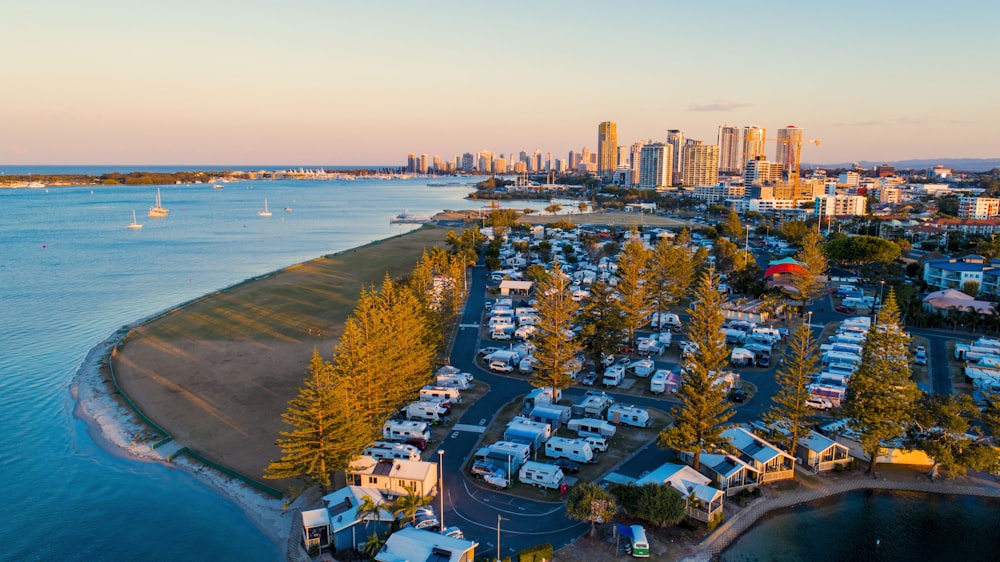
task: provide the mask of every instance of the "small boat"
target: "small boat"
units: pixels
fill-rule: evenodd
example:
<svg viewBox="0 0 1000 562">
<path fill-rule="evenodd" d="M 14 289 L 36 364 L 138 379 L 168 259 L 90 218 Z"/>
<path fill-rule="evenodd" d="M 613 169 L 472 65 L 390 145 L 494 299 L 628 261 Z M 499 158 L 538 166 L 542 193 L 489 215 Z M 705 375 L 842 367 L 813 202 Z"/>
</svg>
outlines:
<svg viewBox="0 0 1000 562">
<path fill-rule="evenodd" d="M 167 217 L 170 211 L 162 206 L 159 187 L 157 190 L 155 206 L 151 207 L 148 213 L 148 217 L 153 218 L 160 218 Z"/>
<path fill-rule="evenodd" d="M 137 219 L 136 214 L 134 209 L 133 212 L 133 222 L 126 227 L 133 230 L 138 230 L 142 228 L 144 226 L 141 224 L 137 223 Z"/>
<path fill-rule="evenodd" d="M 292 208 L 290 207 L 285 207 L 284 210 L 286 212 L 292 212 Z"/>
<path fill-rule="evenodd" d="M 223 189 L 224 187 L 223 185 L 216 183 L 212 185 L 214 189 Z"/>
<path fill-rule="evenodd" d="M 269 211 L 268 206 L 267 200 L 265 197 L 265 201 L 264 210 L 258 212 L 258 215 L 262 217 L 271 217 L 272 213 Z"/>
<path fill-rule="evenodd" d="M 408 209 L 398 215 L 397 215 L 390 220 L 391 223 L 396 224 L 422 224 L 429 221 L 430 217 L 409 214 Z"/>
</svg>

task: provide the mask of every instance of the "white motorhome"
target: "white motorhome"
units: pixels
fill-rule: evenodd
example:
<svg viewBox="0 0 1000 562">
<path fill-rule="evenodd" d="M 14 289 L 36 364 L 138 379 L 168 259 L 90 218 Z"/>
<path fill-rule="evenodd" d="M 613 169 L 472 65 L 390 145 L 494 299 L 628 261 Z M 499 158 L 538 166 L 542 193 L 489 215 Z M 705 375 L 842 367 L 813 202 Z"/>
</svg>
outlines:
<svg viewBox="0 0 1000 562">
<path fill-rule="evenodd" d="M 740 347 L 737 347 L 732 350 L 730 361 L 733 366 L 742 367 L 753 366 L 756 356 L 754 352 L 748 349 Z"/>
<path fill-rule="evenodd" d="M 429 441 L 431 437 L 431 433 L 426 422 L 422 421 L 406 420 L 388 420 L 383 425 L 383 437 L 386 439 L 403 441 L 407 439 L 414 438 L 422 439 L 425 441 Z"/>
<path fill-rule="evenodd" d="M 827 351 L 821 357 L 821 364 L 826 365 L 835 364 L 860 365 L 861 361 L 861 357 L 852 353 L 839 352 L 833 351 Z"/>
<path fill-rule="evenodd" d="M 636 342 L 637 348 L 637 352 L 642 355 L 657 357 L 663 353 L 664 347 L 657 335 L 652 337 L 638 338 Z"/>
<path fill-rule="evenodd" d="M 607 413 L 607 420 L 614 424 L 623 424 L 638 427 L 650 427 L 651 423 L 648 411 L 646 409 L 623 405 L 616 405 L 609 406 Z"/>
<path fill-rule="evenodd" d="M 571 431 L 576 431 L 578 435 L 582 437 L 588 435 L 599 435 L 610 439 L 615 435 L 617 428 L 612 424 L 603 420 L 591 418 L 575 418 L 568 421 L 566 427 Z"/>
<path fill-rule="evenodd" d="M 421 388 L 419 395 L 419 399 L 423 401 L 447 401 L 454 404 L 462 402 L 461 395 L 458 389 L 453 387 L 433 386 L 429 385 Z"/>
<path fill-rule="evenodd" d="M 437 422 L 448 416 L 448 409 L 439 402 L 421 401 L 410 403 L 405 409 L 405 413 L 408 419 L 423 420 Z"/>
<path fill-rule="evenodd" d="M 511 457 L 515 461 L 517 461 L 517 466 L 528 460 L 531 452 L 531 447 L 527 444 L 510 441 L 498 441 L 477 450 L 476 455 L 476 459 L 489 457 L 495 459 Z"/>
<path fill-rule="evenodd" d="M 649 359 L 643 359 L 634 362 L 628 365 L 628 369 L 631 369 L 636 377 L 649 377 L 655 370 L 655 365 L 653 361 Z"/>
<path fill-rule="evenodd" d="M 781 333 L 776 329 L 768 327 L 756 327 L 751 330 L 750 337 L 751 340 L 772 345 L 781 340 Z"/>
<path fill-rule="evenodd" d="M 583 439 L 572 439 L 560 437 L 552 437 L 546 441 L 545 448 L 545 455 L 552 458 L 565 458 L 577 462 L 589 463 L 594 461 L 594 453 L 588 442 Z"/>
<path fill-rule="evenodd" d="M 727 344 L 741 344 L 745 342 L 746 338 L 746 333 L 740 330 L 724 328 L 722 330 Z"/>
<path fill-rule="evenodd" d="M 561 469 L 557 466 L 549 464 L 532 461 L 527 461 L 520 469 L 518 475 L 520 482 L 540 487 L 554 489 L 558 488 L 563 481 L 564 475 Z"/>
<path fill-rule="evenodd" d="M 452 388 L 460 390 L 467 390 L 470 386 L 470 379 L 464 376 L 456 375 L 436 375 L 436 386 Z M 460 374 L 464 375 L 465 373 Z"/>
<path fill-rule="evenodd" d="M 413 461 L 420 461 L 421 459 L 419 450 L 415 446 L 399 443 L 394 443 L 376 442 L 365 449 L 363 454 L 376 460 L 389 459 L 393 459 Z"/>
<path fill-rule="evenodd" d="M 608 368 L 607 369 L 602 380 L 602 384 L 607 387 L 616 387 L 621 384 L 625 376 L 625 367 L 619 364 L 615 364 Z"/>
</svg>

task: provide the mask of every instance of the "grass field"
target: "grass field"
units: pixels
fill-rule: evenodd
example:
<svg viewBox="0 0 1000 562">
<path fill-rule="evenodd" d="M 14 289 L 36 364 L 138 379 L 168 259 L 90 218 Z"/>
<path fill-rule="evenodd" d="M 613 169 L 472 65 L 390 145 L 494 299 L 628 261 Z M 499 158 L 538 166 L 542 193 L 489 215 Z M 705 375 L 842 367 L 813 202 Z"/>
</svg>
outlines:
<svg viewBox="0 0 1000 562">
<path fill-rule="evenodd" d="M 353 310 L 363 286 L 380 285 L 387 272 L 392 279 L 408 274 L 424 250 L 442 244 L 449 229 L 428 226 L 411 233 L 289 267 L 218 292 L 161 315 L 134 329 L 112 361 L 124 390 L 152 420 L 167 430 L 176 441 L 251 478 L 260 479 L 268 462 L 280 454 L 274 443 L 281 430 L 290 429 L 280 419 L 303 380 L 314 348 L 329 359 L 345 320 Z M 271 485 L 282 487 L 283 483 L 270 481 Z"/>
</svg>

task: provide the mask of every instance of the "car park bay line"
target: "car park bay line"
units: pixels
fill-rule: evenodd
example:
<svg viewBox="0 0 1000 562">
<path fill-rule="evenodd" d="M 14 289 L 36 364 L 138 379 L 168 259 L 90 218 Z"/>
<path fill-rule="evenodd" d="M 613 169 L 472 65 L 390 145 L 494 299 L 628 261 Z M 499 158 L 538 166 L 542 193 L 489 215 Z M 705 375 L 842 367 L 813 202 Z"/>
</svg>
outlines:
<svg viewBox="0 0 1000 562">
<path fill-rule="evenodd" d="M 463 424 L 459 423 L 452 426 L 450 429 L 456 431 L 465 431 L 477 433 L 484 433 L 486 429 L 486 426 L 480 426 L 468 424 Z"/>
<path fill-rule="evenodd" d="M 547 517 L 565 510 L 565 505 L 559 501 L 533 500 L 536 505 L 531 507 L 551 507 L 544 511 L 530 512 L 521 507 L 514 510 L 503 508 L 504 502 L 512 506 L 514 502 L 524 503 L 523 498 L 474 487 L 470 488 L 468 481 L 463 481 L 463 486 L 468 497 L 478 504 L 498 512 L 510 515 L 517 515 L 527 517 Z M 500 501 L 490 501 L 496 499 Z"/>
</svg>

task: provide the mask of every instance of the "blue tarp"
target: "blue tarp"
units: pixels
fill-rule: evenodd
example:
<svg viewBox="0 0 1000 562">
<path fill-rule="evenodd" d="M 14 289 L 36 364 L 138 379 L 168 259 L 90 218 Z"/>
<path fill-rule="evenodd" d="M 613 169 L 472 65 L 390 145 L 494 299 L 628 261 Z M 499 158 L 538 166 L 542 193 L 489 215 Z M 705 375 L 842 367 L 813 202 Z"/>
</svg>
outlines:
<svg viewBox="0 0 1000 562">
<path fill-rule="evenodd" d="M 616 523 L 616 528 L 618 533 L 622 536 L 630 539 L 634 538 L 631 527 L 620 523 Z"/>
</svg>

